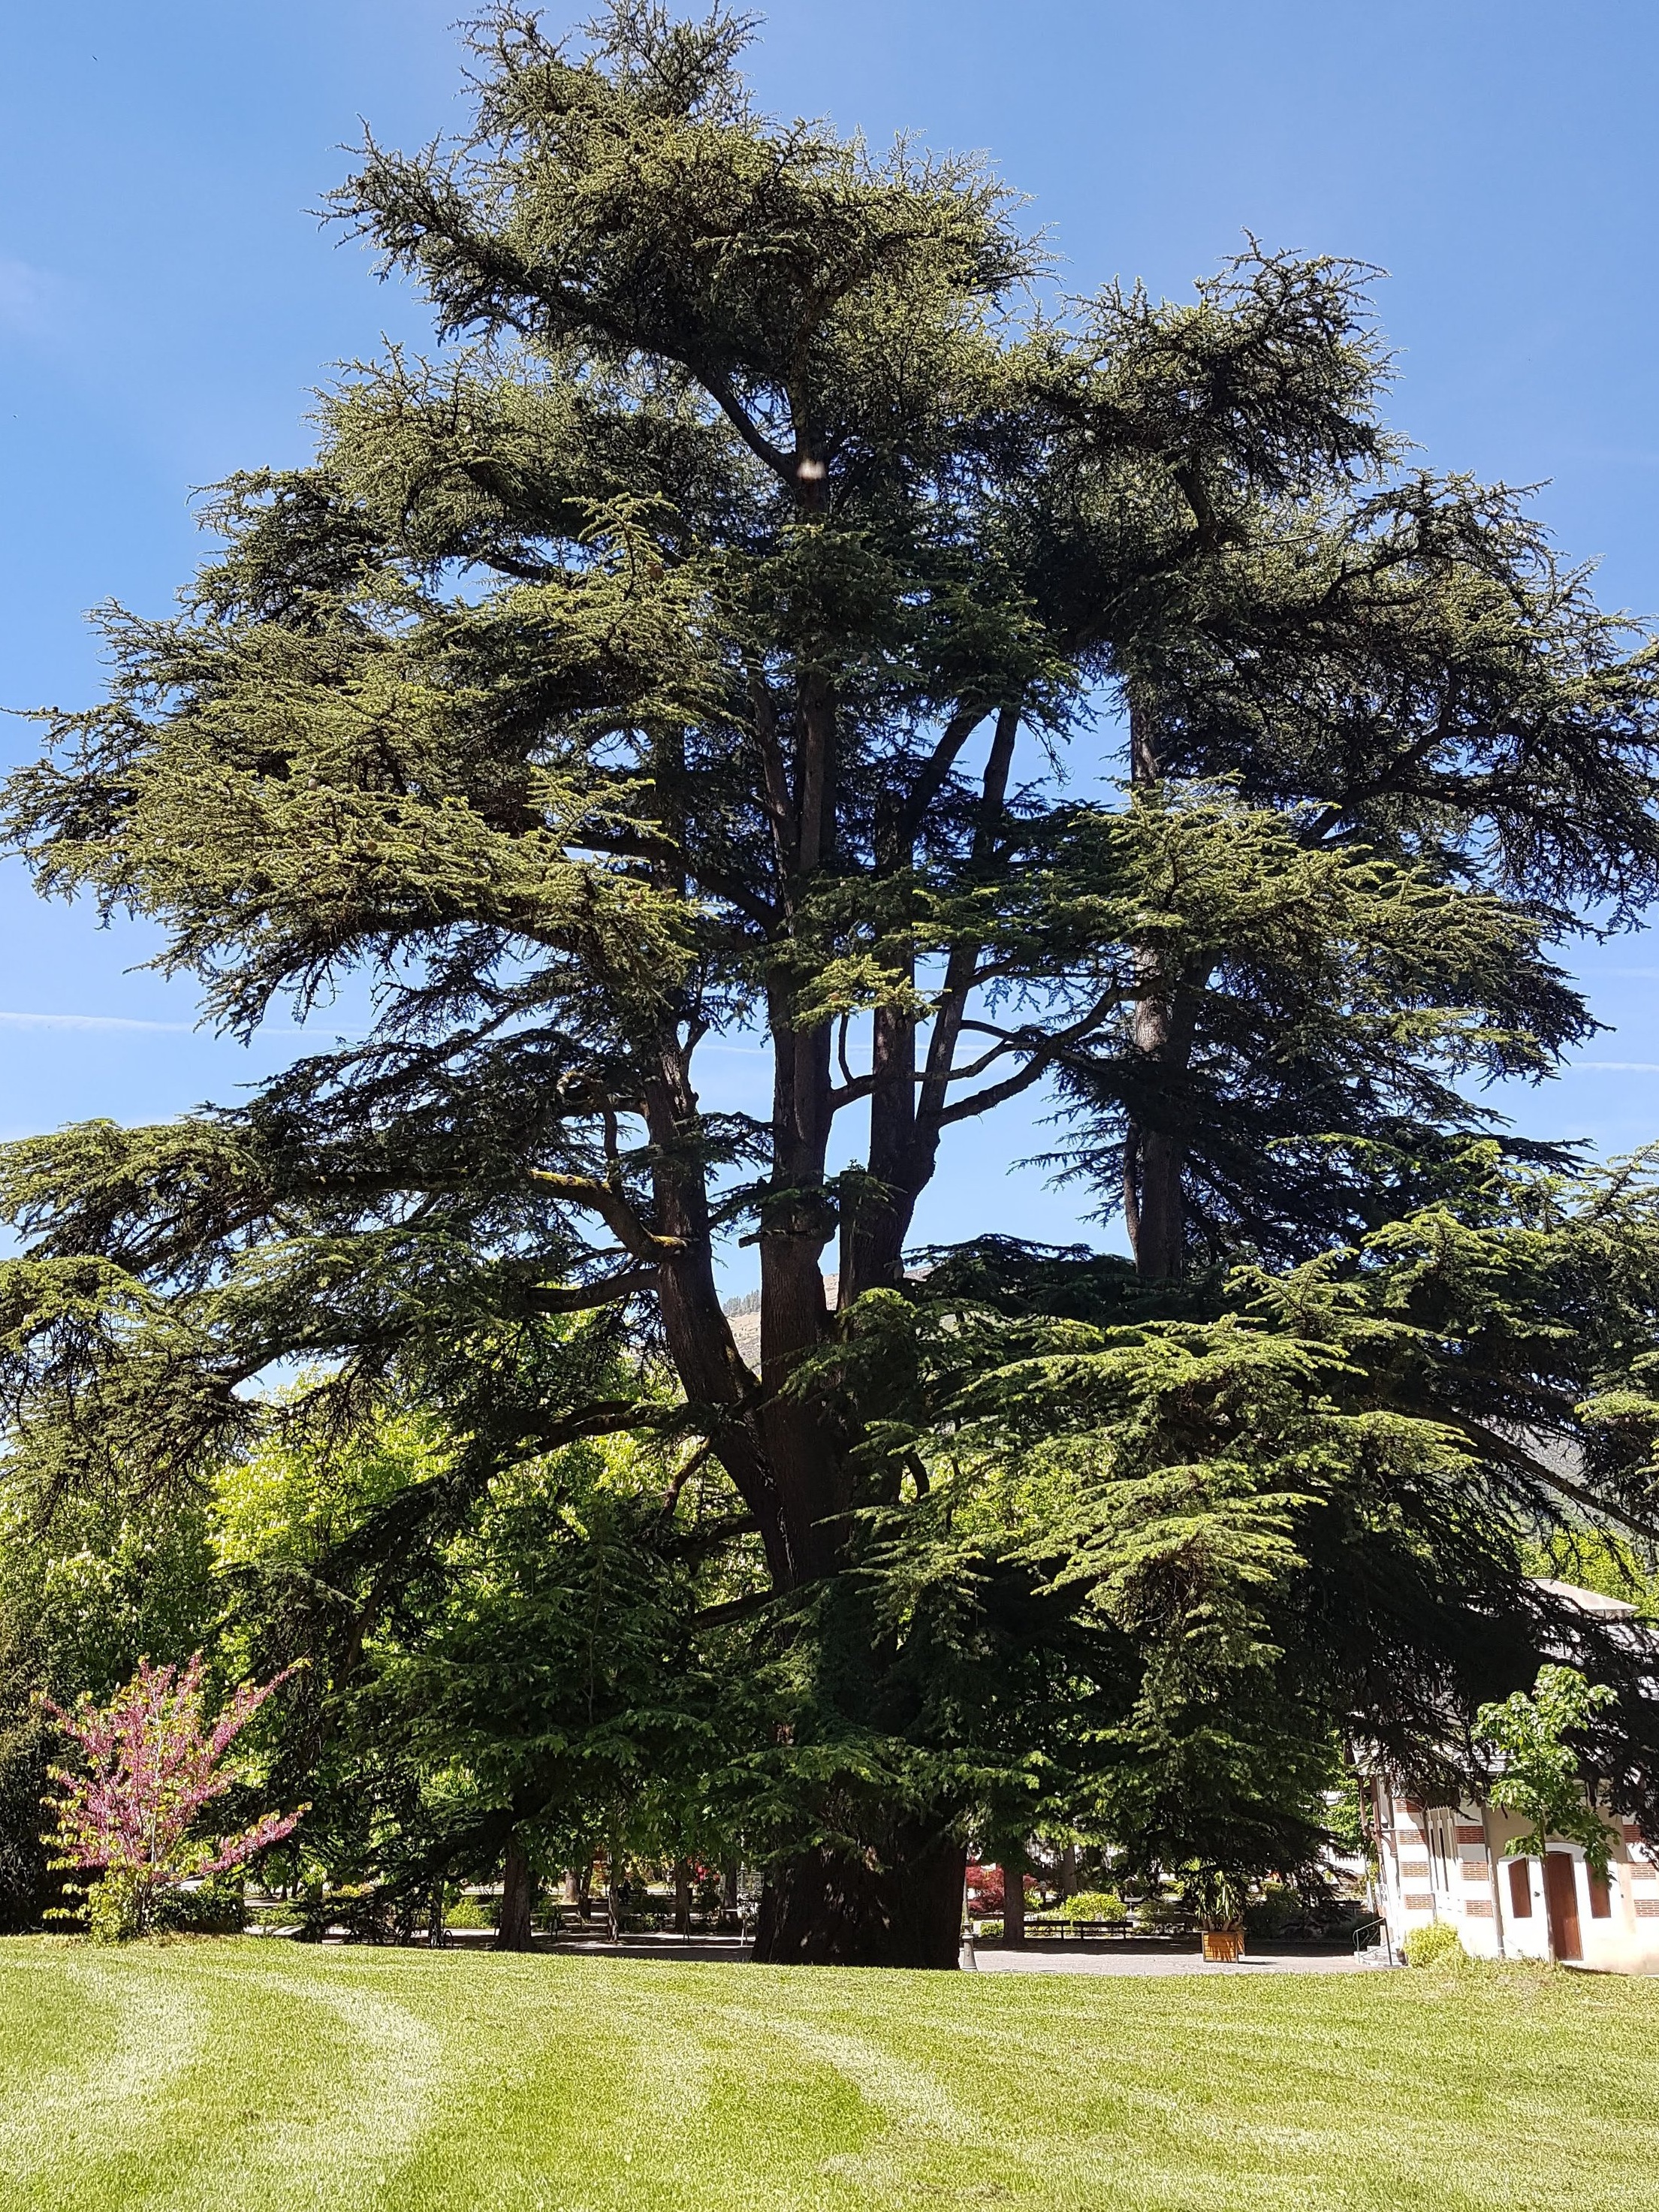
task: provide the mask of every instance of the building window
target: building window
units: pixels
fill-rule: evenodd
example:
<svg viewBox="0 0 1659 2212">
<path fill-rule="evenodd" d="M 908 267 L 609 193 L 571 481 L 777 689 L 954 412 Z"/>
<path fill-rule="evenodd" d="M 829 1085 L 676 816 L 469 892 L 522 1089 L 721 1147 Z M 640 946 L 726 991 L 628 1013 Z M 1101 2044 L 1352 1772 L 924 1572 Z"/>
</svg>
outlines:
<svg viewBox="0 0 1659 2212">
<path fill-rule="evenodd" d="M 1532 1898 L 1529 1861 L 1515 1856 L 1509 1861 L 1509 1878 L 1511 1915 L 1515 1919 L 1527 1919 L 1532 1916 Z"/>
<path fill-rule="evenodd" d="M 1434 1887 L 1448 1894 L 1452 1891 L 1458 1856 L 1455 1843 L 1454 1814 L 1446 1808 L 1436 1808 L 1427 1813 L 1425 1824 L 1433 1872 Z"/>
<path fill-rule="evenodd" d="M 1611 1917 L 1611 1900 L 1609 1882 L 1607 1875 L 1599 1874 L 1587 1864 L 1586 1870 L 1589 1893 L 1590 1917 L 1600 1920 Z"/>
</svg>

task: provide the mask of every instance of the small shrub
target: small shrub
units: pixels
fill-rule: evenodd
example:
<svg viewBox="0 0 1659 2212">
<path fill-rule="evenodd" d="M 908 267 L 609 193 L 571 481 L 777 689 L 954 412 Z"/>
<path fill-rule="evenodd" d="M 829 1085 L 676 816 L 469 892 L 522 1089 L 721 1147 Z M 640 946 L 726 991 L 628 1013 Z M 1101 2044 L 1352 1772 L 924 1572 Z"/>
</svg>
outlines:
<svg viewBox="0 0 1659 2212">
<path fill-rule="evenodd" d="M 444 1914 L 444 1925 L 450 1929 L 482 1930 L 495 1924 L 477 1898 L 464 1893 L 456 1903 L 450 1906 Z"/>
<path fill-rule="evenodd" d="M 262 1899 L 245 1907 L 247 1919 L 267 1930 L 295 1930 L 304 1924 L 304 1916 L 301 1907 L 280 1899 Z"/>
<path fill-rule="evenodd" d="M 1115 1920 L 1127 1917 L 1125 1902 L 1117 1893 L 1104 1891 L 1081 1891 L 1065 1901 L 1059 1909 L 1060 1917 L 1073 1921 Z"/>
<path fill-rule="evenodd" d="M 113 1944 L 128 1941 L 139 1932 L 138 1889 L 135 1878 L 129 1873 L 112 1869 L 87 1887 L 84 1914 L 86 1934 L 92 1942 Z"/>
<path fill-rule="evenodd" d="M 234 1872 L 204 1880 L 194 1887 L 162 1893 L 154 1899 L 149 1923 L 160 1931 L 207 1936 L 240 1934 L 247 1924 L 243 1885 L 239 1873 Z"/>
<path fill-rule="evenodd" d="M 1455 1930 L 1446 1923 L 1434 1923 L 1410 1932 L 1401 1947 L 1407 1963 L 1411 1967 L 1425 1968 L 1460 1966 L 1467 1962 L 1468 1955 Z"/>
<path fill-rule="evenodd" d="M 1144 1897 L 1136 1906 L 1136 1917 L 1143 1925 L 1153 1928 L 1171 1924 L 1190 1924 L 1193 1916 L 1192 1907 L 1183 1897 L 1165 1893 Z"/>
<path fill-rule="evenodd" d="M 1277 1882 L 1264 1885 L 1261 1894 L 1245 1907 L 1243 1917 L 1246 1932 L 1254 1938 L 1271 1940 L 1283 1936 L 1288 1929 L 1301 1924 L 1309 1918 L 1308 1901 L 1294 1890 Z"/>
<path fill-rule="evenodd" d="M 203 1837 L 194 1832 L 205 1808 L 233 1789 L 236 1776 L 225 1763 L 227 1751 L 269 1697 L 297 1670 L 291 1666 L 265 1685 L 243 1684 L 213 1727 L 208 1726 L 203 1684 L 204 1662 L 199 1651 L 183 1668 L 141 1661 L 137 1674 L 102 1709 L 85 1694 L 68 1711 L 41 1693 L 36 1704 L 79 1748 L 81 1771 L 50 1765 L 46 1771 L 58 1793 L 42 1801 L 55 1818 L 44 1840 L 55 1855 L 49 1863 L 58 1872 L 96 1875 L 88 1899 L 88 1922 L 103 1941 L 148 1931 L 156 1920 L 161 1897 L 235 1868 L 291 1833 L 307 1807 L 290 1815 L 266 1814 L 236 1836 Z"/>
<path fill-rule="evenodd" d="M 1000 1919 L 990 1919 L 979 1922 L 976 1940 L 988 1943 L 996 1943 L 1002 1940 L 1004 1933 L 1004 1923 Z"/>
<path fill-rule="evenodd" d="M 321 1942 L 335 1929 L 351 1940 L 374 1943 L 392 1942 L 397 1935 L 393 1901 L 374 1884 L 343 1884 L 325 1891 L 319 1881 L 307 1884 L 295 1900 L 297 1940 L 303 1942 Z"/>
</svg>

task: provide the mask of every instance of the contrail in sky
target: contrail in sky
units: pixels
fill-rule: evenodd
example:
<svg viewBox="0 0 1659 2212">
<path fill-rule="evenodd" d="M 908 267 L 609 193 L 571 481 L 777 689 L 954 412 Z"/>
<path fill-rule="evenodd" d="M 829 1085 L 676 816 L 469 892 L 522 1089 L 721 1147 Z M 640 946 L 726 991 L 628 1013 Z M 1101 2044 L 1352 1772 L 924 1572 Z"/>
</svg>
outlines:
<svg viewBox="0 0 1659 2212">
<path fill-rule="evenodd" d="M 188 1033 L 193 1026 L 190 1024 L 66 1012 L 0 1011 L 0 1025 L 23 1028 L 46 1028 L 82 1030 L 156 1031 Z"/>
<path fill-rule="evenodd" d="M 212 1035 L 203 1024 L 62 1012 L 28 1012 L 0 1010 L 0 1028 L 46 1029 L 92 1032 L 128 1032 Z M 302 1036 L 317 1038 L 328 1035 L 362 1038 L 369 1033 L 360 1030 L 340 1030 L 327 1024 L 319 1024 L 314 1029 L 294 1024 L 263 1024 L 257 1034 L 266 1036 Z"/>
</svg>

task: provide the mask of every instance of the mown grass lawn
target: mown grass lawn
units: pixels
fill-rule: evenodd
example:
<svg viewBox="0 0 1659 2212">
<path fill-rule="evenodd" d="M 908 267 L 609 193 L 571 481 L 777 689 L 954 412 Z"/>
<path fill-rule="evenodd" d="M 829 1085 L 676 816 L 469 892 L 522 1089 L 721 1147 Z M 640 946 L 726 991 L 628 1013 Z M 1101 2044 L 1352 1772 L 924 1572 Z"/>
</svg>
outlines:
<svg viewBox="0 0 1659 2212">
<path fill-rule="evenodd" d="M 784 2212 L 960 2204 L 1045 2212 L 1108 2212 L 1108 2208 L 1571 2208 L 1659 2209 L 1659 1985 L 1535 1971 L 1261 1979 L 934 1976 L 278 1947 L 267 1942 L 186 1942 L 106 1952 L 51 1939 L 0 1942 L 0 2203 L 7 2212 L 262 2212 L 275 2206 L 385 2212 L 546 2207 L 550 2212 Z"/>
</svg>

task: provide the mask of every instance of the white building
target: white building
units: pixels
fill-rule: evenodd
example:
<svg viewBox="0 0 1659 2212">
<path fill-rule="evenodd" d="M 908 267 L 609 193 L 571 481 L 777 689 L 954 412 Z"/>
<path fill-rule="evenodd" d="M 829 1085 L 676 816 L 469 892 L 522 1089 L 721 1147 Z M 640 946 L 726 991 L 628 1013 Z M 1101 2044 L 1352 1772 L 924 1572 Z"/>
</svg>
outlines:
<svg viewBox="0 0 1659 2212">
<path fill-rule="evenodd" d="M 1580 1844 L 1550 1838 L 1547 1856 L 1507 1857 L 1504 1848 L 1526 1826 L 1513 1816 L 1480 1804 L 1429 1806 L 1395 1795 L 1385 1782 L 1375 1780 L 1370 1790 L 1379 1862 L 1379 1906 L 1396 1954 L 1412 1931 L 1439 1921 L 1453 1926 L 1467 1950 L 1477 1956 L 1567 1960 L 1608 1972 L 1659 1974 L 1659 1852 L 1634 1824 L 1607 1816 L 1613 1838 L 1605 1881 L 1590 1870 Z M 1586 1611 L 1610 1620 L 1633 1620 L 1634 1608 L 1614 1599 L 1558 1584 L 1551 1586 Z"/>
</svg>

